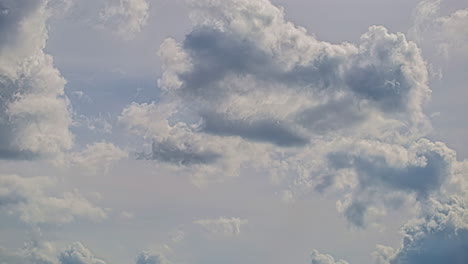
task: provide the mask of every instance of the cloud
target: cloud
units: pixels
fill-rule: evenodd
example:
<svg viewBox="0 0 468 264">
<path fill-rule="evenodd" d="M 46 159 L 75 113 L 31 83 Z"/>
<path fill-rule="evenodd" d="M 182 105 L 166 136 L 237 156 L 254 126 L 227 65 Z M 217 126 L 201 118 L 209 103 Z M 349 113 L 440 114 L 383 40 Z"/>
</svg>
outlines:
<svg viewBox="0 0 468 264">
<path fill-rule="evenodd" d="M 335 260 L 333 256 L 325 254 L 320 254 L 317 250 L 313 250 L 311 254 L 311 264 L 347 264 L 349 263 L 343 260 Z"/>
<path fill-rule="evenodd" d="M 196 224 L 203 228 L 203 229 L 209 236 L 218 237 L 234 237 L 240 235 L 242 226 L 248 224 L 248 220 L 239 218 L 229 218 L 221 217 L 216 219 L 203 219 L 195 221 L 194 220 L 194 224 Z"/>
<path fill-rule="evenodd" d="M 49 195 L 47 191 L 57 184 L 53 179 L 46 177 L 39 177 L 25 178 L 14 175 L 0 175 L 0 209 L 5 210 L 12 214 L 18 215 L 23 222 L 32 224 L 53 223 L 59 224 L 71 222 L 77 218 L 88 219 L 94 221 L 101 221 L 107 217 L 107 211 L 92 204 L 77 191 L 69 192 L 65 192 L 58 196 Z"/>
<path fill-rule="evenodd" d="M 108 170 L 111 164 L 128 156 L 126 152 L 111 143 L 103 142 L 99 142 L 87 146 L 83 151 L 79 152 L 70 153 L 70 157 L 69 160 L 72 165 L 85 169 L 91 173 L 96 173 L 102 170 L 103 173 L 107 173 Z"/>
<path fill-rule="evenodd" d="M 74 242 L 76 243 L 71 244 L 68 248 L 61 252 L 59 256 L 59 260 L 60 264 L 106 264 L 106 262 L 100 259 L 96 258 L 90 250 L 86 248 L 79 242 Z"/>
<path fill-rule="evenodd" d="M 403 228 L 404 237 L 400 248 L 396 250 L 383 246 L 379 246 L 375 254 L 378 264 L 402 264 L 409 263 L 413 264 L 448 263 L 466 263 L 468 260 L 468 210 L 464 201 L 459 197 L 453 197 L 447 202 L 441 202 L 436 200 L 432 200 L 423 213 L 421 218 L 408 222 Z"/>
<path fill-rule="evenodd" d="M 104 26 L 110 29 L 126 40 L 134 38 L 136 34 L 140 32 L 147 23 L 149 15 L 149 3 L 145 0 L 109 0 L 107 3 L 105 8 L 99 14 Z"/>
<path fill-rule="evenodd" d="M 409 32 L 411 37 L 415 39 L 419 43 L 427 47 L 434 48 L 441 55 L 446 57 L 459 55 L 468 56 L 468 30 L 465 25 L 468 23 L 468 8 L 457 10 L 446 16 L 440 16 L 440 7 L 443 2 L 442 0 L 424 0 L 419 3 L 414 12 L 414 24 Z"/>
<path fill-rule="evenodd" d="M 136 263 L 137 264 L 168 264 L 170 263 L 162 254 L 158 253 L 154 253 L 146 252 L 146 251 L 141 253 L 137 256 Z"/>
<path fill-rule="evenodd" d="M 180 172 L 205 177 L 213 175 L 217 179 L 229 175 L 237 175 L 240 168 L 251 168 L 268 175 L 278 184 L 284 184 L 289 200 L 312 190 L 336 192 L 342 195 L 336 207 L 353 226 L 364 227 L 374 218 L 384 215 L 387 209 L 397 209 L 410 204 L 416 206 L 444 190 L 453 178 L 453 170 L 457 165 L 455 152 L 443 144 L 426 139 L 432 130 L 430 120 L 423 110 L 431 95 L 428 83 L 428 68 L 419 48 L 402 33 L 391 33 L 383 26 L 371 26 L 356 43 L 334 44 L 318 40 L 305 29 L 286 20 L 284 11 L 265 0 L 254 1 L 242 0 L 199 0 L 190 2 L 193 29 L 179 42 L 169 38 L 160 45 L 163 72 L 158 82 L 161 94 L 161 100 L 143 104 L 132 103 L 121 113 L 120 120 L 130 131 L 151 143 L 151 151 L 141 156 L 162 163 L 176 165 Z"/>
<path fill-rule="evenodd" d="M 406 148 L 387 144 L 378 144 L 371 142 L 351 145 L 340 153 L 328 153 L 330 166 L 345 173 L 352 173 L 357 179 L 357 185 L 352 196 L 339 204 L 346 218 L 355 225 L 361 227 L 365 226 L 368 209 L 380 202 L 386 207 L 395 208 L 403 205 L 402 200 L 392 197 L 398 192 L 403 200 L 407 199 L 410 194 L 418 201 L 424 201 L 440 191 L 444 185 L 449 184 L 453 169 L 457 164 L 455 152 L 439 141 L 434 143 L 426 139 L 421 139 Z M 381 190 L 385 190 L 387 194 L 383 194 Z"/>
<path fill-rule="evenodd" d="M 73 144 L 73 136 L 69 130 L 72 121 L 69 109 L 69 103 L 64 93 L 65 80 L 54 66 L 52 57 L 44 52 L 48 34 L 46 24 L 51 12 L 47 0 L 35 1 L 2 1 L 0 7 L 3 11 L 0 16 L 1 25 L 0 30 L 2 36 L 8 36 L 0 40 L 0 159 L 29 159 L 41 155 L 55 156 L 71 148 Z"/>
<path fill-rule="evenodd" d="M 0 249 L 0 261 L 5 259 L 7 264 L 22 264 L 26 263 L 37 264 L 106 264 L 106 262 L 94 256 L 94 254 L 80 242 L 74 242 L 61 251 L 56 242 L 54 243 L 40 239 L 38 240 L 33 240 L 25 244 L 24 248 L 16 251 L 9 250 L 9 254 L 4 254 Z"/>
</svg>

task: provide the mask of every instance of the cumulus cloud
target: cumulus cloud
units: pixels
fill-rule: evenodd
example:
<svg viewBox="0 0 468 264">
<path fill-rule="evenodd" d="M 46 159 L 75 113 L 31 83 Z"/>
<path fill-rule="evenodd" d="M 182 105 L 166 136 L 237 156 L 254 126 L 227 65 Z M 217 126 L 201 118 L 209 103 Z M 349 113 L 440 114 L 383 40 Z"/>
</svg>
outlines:
<svg viewBox="0 0 468 264">
<path fill-rule="evenodd" d="M 375 254 L 376 260 L 378 264 L 395 264 L 450 263 L 466 263 L 468 260 L 468 210 L 464 201 L 459 197 L 453 197 L 447 202 L 442 202 L 432 199 L 425 209 L 421 218 L 411 221 L 404 226 L 402 230 L 404 236 L 401 247 L 397 250 L 387 247 L 379 246 Z"/>
<path fill-rule="evenodd" d="M 208 235 L 216 237 L 234 237 L 240 235 L 242 226 L 248 224 L 248 220 L 239 218 L 229 218 L 222 217 L 215 219 L 201 219 L 193 222 L 200 226 Z"/>
<path fill-rule="evenodd" d="M 105 142 L 100 142 L 89 145 L 87 145 L 85 149 L 79 152 L 70 153 L 70 156 L 69 160 L 72 165 L 85 169 L 91 173 L 96 173 L 102 170 L 103 173 L 107 173 L 108 170 L 111 164 L 128 156 L 126 152 L 111 143 Z"/>
<path fill-rule="evenodd" d="M 332 256 L 327 254 L 322 254 L 317 251 L 318 250 L 313 250 L 311 254 L 311 264 L 347 264 L 349 263 L 343 260 L 334 260 L 336 259 Z"/>
<path fill-rule="evenodd" d="M 77 218 L 88 219 L 94 221 L 101 221 L 107 217 L 107 211 L 96 206 L 86 199 L 77 191 L 65 192 L 57 196 L 49 194 L 48 190 L 55 186 L 56 182 L 52 179 L 47 177 L 39 177 L 25 178 L 14 175 L 0 175 L 0 208 L 11 214 L 18 215 L 23 222 L 34 224 L 49 223 L 56 223 L 58 224 L 71 222 Z"/>
<path fill-rule="evenodd" d="M 59 260 L 60 264 L 106 264 L 106 262 L 100 259 L 96 258 L 92 252 L 81 244 L 80 242 L 76 242 L 72 244 L 68 247 L 68 248 L 61 252 L 59 256 Z"/>
<path fill-rule="evenodd" d="M 163 72 L 158 82 L 161 93 L 161 101 L 142 104 L 134 103 L 125 108 L 119 119 L 131 131 L 151 144 L 149 153 L 141 154 L 143 158 L 177 166 L 182 171 L 200 175 L 214 175 L 219 178 L 226 174 L 237 175 L 240 168 L 252 167 L 268 174 L 278 183 L 286 184 L 289 200 L 313 189 L 320 192 L 335 191 L 345 196 L 337 202 L 337 209 L 355 226 L 364 227 L 372 217 L 384 214 L 388 208 L 395 209 L 405 205 L 423 202 L 444 189 L 453 178 L 453 172 L 458 163 L 455 153 L 442 143 L 431 141 L 425 138 L 431 131 L 431 124 L 423 109 L 431 94 L 428 84 L 428 68 L 419 48 L 402 33 L 392 33 L 382 26 L 371 26 L 356 43 L 334 44 L 318 40 L 305 29 L 286 20 L 283 9 L 276 7 L 266 0 L 253 1 L 245 0 L 199 0 L 190 2 L 193 28 L 180 43 L 169 38 L 160 45 Z"/>
<path fill-rule="evenodd" d="M 147 0 L 109 0 L 107 3 L 105 8 L 100 12 L 100 17 L 105 27 L 107 27 L 117 33 L 118 35 L 127 40 L 134 38 L 135 34 L 140 32 L 146 24 L 149 16 L 149 4 Z"/>
<path fill-rule="evenodd" d="M 33 240 L 25 244 L 24 248 L 16 251 L 11 251 L 7 254 L 0 254 L 0 261 L 6 260 L 8 264 L 22 264 L 26 263 L 37 264 L 106 264 L 106 262 L 94 256 L 94 254 L 80 242 L 74 242 L 61 251 L 57 243 L 41 240 Z M 2 253 L 1 249 L 0 253 Z"/>
<path fill-rule="evenodd" d="M 433 143 L 426 139 L 422 139 L 405 148 L 386 144 L 377 144 L 373 142 L 363 142 L 359 144 L 353 144 L 339 153 L 328 153 L 330 167 L 339 170 L 332 175 L 339 175 L 339 171 L 352 174 L 358 179 L 352 196 L 338 203 L 340 209 L 348 220 L 356 226 L 363 227 L 366 223 L 366 216 L 370 207 L 380 202 L 386 207 L 397 208 L 404 204 L 403 197 L 411 195 L 418 201 L 424 201 L 433 195 L 438 193 L 444 184 L 448 184 L 456 159 L 455 152 L 440 142 Z M 331 178 L 331 182 L 337 180 Z"/>
<path fill-rule="evenodd" d="M 409 32 L 411 37 L 423 45 L 436 49 L 438 53 L 446 57 L 456 55 L 468 56 L 468 28 L 465 26 L 468 22 L 468 8 L 456 10 L 456 11 L 446 16 L 440 15 L 440 7 L 443 2 L 442 0 L 424 0 L 419 3 L 414 13 L 414 24 Z"/>
<path fill-rule="evenodd" d="M 65 80 L 54 66 L 52 57 L 44 52 L 48 35 L 46 23 L 51 13 L 48 0 L 34 1 L 14 1 L 6 0 L 0 2 L 0 25 L 0 32 L 3 37 L 0 41 L 0 150 L 0 159 L 24 159 L 33 158 L 39 155 L 56 155 L 71 148 L 73 143 L 73 136 L 69 130 L 72 121 L 69 109 L 69 103 L 64 93 Z"/>
<path fill-rule="evenodd" d="M 137 256 L 136 263 L 137 264 L 169 264 L 170 262 L 160 253 L 154 253 L 146 252 L 146 251 L 141 253 Z"/>
</svg>

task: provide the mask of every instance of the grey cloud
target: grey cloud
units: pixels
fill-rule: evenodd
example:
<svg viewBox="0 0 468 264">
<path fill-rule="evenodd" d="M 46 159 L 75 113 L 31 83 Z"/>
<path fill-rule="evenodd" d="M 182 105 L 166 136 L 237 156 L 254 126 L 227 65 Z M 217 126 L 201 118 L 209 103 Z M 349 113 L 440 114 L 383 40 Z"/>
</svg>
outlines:
<svg viewBox="0 0 468 264">
<path fill-rule="evenodd" d="M 238 136 L 250 140 L 262 142 L 269 142 L 282 147 L 295 146 L 301 146 L 307 144 L 308 140 L 304 137 L 293 131 L 290 127 L 286 126 L 283 122 L 279 121 L 265 119 L 263 120 L 242 120 L 230 119 L 218 114 L 208 113 L 203 115 L 204 122 L 202 127 L 202 131 L 208 133 L 225 136 Z"/>
<path fill-rule="evenodd" d="M 59 256 L 59 260 L 60 264 L 106 264 L 106 262 L 100 259 L 96 258 L 92 252 L 88 249 L 83 246 L 80 242 L 75 242 L 62 252 L 61 252 Z"/>
<path fill-rule="evenodd" d="M 349 128 L 359 124 L 360 122 L 365 120 L 365 115 L 359 111 L 359 105 L 355 100 L 351 100 L 334 100 L 315 107 L 309 108 L 297 114 L 296 118 L 298 123 L 318 134 L 322 134 L 340 130 L 341 129 Z"/>
<path fill-rule="evenodd" d="M 138 255 L 136 260 L 136 264 L 167 264 L 169 263 L 165 257 L 162 254 L 158 253 L 143 252 Z"/>
<path fill-rule="evenodd" d="M 198 151 L 192 146 L 188 143 L 181 144 L 181 147 L 168 140 L 160 142 L 153 142 L 152 146 L 152 150 L 150 155 L 143 155 L 144 158 L 154 160 L 176 164 L 183 165 L 211 164 L 217 161 L 221 156 L 220 154 L 210 151 Z"/>
<path fill-rule="evenodd" d="M 402 203 L 395 203 L 394 199 L 386 200 L 381 190 L 397 192 L 402 192 L 408 194 L 414 194 L 417 200 L 421 202 L 425 202 L 430 198 L 432 194 L 438 193 L 450 177 L 452 168 L 456 162 L 453 151 L 449 150 L 443 143 L 433 143 L 423 139 L 410 148 L 414 153 L 409 153 L 411 157 L 409 161 L 395 163 L 390 155 L 397 154 L 396 150 L 389 152 L 364 153 L 361 151 L 357 151 L 358 154 L 343 152 L 333 153 L 328 153 L 328 161 L 331 167 L 337 169 L 352 169 L 357 174 L 358 184 L 353 197 L 344 210 L 344 216 L 354 225 L 358 227 L 362 227 L 366 226 L 366 216 L 368 212 L 368 208 L 378 203 L 378 200 L 389 207 L 398 208 Z"/>
<path fill-rule="evenodd" d="M 404 236 L 401 248 L 397 250 L 388 250 L 384 247 L 379 247 L 377 255 L 382 263 L 393 264 L 425 264 L 448 263 L 460 264 L 468 262 L 468 222 L 466 219 L 467 210 L 465 202 L 459 197 L 453 197 L 447 202 L 432 201 L 427 210 L 419 220 L 410 222 L 403 227 Z"/>
<path fill-rule="evenodd" d="M 359 176 L 361 187 L 366 188 L 367 186 L 384 185 L 389 188 L 393 188 L 399 190 L 413 191 L 423 198 L 427 197 L 430 192 L 438 189 L 443 181 L 448 177 L 450 164 L 440 153 L 434 152 L 427 152 L 418 157 L 426 160 L 426 164 L 420 166 L 412 165 L 404 167 L 395 167 L 386 163 L 384 157 L 360 156 L 353 157 L 343 153 L 333 153 L 329 155 L 331 163 L 337 168 L 342 168 L 347 167 L 354 168 Z"/>
<path fill-rule="evenodd" d="M 240 7 L 233 10 L 224 8 L 238 2 L 201 1 L 194 4 L 205 22 L 197 23 L 179 47 L 164 45 L 160 53 L 177 51 L 179 57 L 187 62 L 174 65 L 166 65 L 163 77 L 180 82 L 179 88 L 162 87 L 183 100 L 193 111 L 198 112 L 205 121 L 204 132 L 228 136 L 236 135 L 255 141 L 270 142 L 279 146 L 306 145 L 309 138 L 292 131 L 299 127 L 308 128 L 312 134 L 321 134 L 354 127 L 365 122 L 368 117 L 377 114 L 409 122 L 416 127 L 427 122 L 421 107 L 431 93 L 427 85 L 427 68 L 416 45 L 408 41 L 402 33 L 392 34 L 382 27 L 372 26 L 361 38 L 361 43 L 357 46 L 347 43 L 335 45 L 317 40 L 298 27 L 283 20 L 282 12 L 267 1 L 256 3 L 239 2 Z M 258 97 L 259 102 L 263 96 L 277 94 L 277 100 L 292 92 L 305 101 L 296 101 L 297 105 L 286 106 L 282 115 L 269 109 L 263 109 L 261 103 L 256 107 L 252 105 L 229 105 L 238 98 Z M 261 33 L 254 31 L 255 24 L 244 17 L 257 17 L 267 28 Z M 248 121 L 229 119 L 223 116 L 227 110 L 227 105 L 231 106 L 229 116 L 247 116 Z M 247 5 L 266 7 L 261 11 L 250 10 Z M 235 23 L 245 24 L 246 28 L 237 28 Z M 274 33 L 288 36 L 282 39 Z M 220 13 L 206 11 L 218 9 Z M 287 108 L 294 112 L 286 114 Z M 252 81 L 243 82 L 247 78 Z"/>
<path fill-rule="evenodd" d="M 15 0 L 14 0 L 2 0 L 0 3 L 0 31 L 2 35 L 2 38 L 0 38 L 0 50 L 7 44 L 11 44 L 16 42 L 18 35 L 14 32 L 18 30 L 21 25 L 21 20 L 29 15 L 41 5 L 45 3 L 44 1 Z"/>
<path fill-rule="evenodd" d="M 221 81 L 229 74 L 257 74 L 264 71 L 271 66 L 271 58 L 267 54 L 256 48 L 254 44 L 249 41 L 226 33 L 215 29 L 204 27 L 195 29 L 187 35 L 184 41 L 183 46 L 190 55 L 193 66 L 193 71 L 182 74 L 181 78 L 184 82 L 183 88 L 187 93 L 199 96 L 205 96 L 209 97 L 214 96 L 222 97 L 226 96 L 226 91 L 222 91 L 215 83 Z"/>
</svg>

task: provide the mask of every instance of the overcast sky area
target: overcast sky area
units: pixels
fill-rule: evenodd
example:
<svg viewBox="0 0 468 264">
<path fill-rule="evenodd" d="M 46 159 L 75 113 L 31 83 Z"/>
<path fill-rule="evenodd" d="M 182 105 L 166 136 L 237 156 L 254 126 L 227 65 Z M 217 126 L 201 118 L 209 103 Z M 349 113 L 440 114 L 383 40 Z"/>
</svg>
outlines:
<svg viewBox="0 0 468 264">
<path fill-rule="evenodd" d="M 0 264 L 271 264 L 282 263 L 329 264 L 468 264 L 468 3 L 464 0 L 69 0 L 0 0 Z"/>
</svg>

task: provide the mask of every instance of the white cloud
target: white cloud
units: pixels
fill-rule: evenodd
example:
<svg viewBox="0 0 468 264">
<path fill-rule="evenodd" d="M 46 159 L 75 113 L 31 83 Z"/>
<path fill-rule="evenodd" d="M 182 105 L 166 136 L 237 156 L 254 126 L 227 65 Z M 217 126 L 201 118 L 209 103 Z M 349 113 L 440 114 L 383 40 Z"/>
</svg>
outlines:
<svg viewBox="0 0 468 264">
<path fill-rule="evenodd" d="M 109 28 L 117 33 L 118 35 L 127 40 L 134 38 L 135 35 L 140 32 L 147 23 L 149 15 L 149 3 L 145 0 L 109 0 L 107 3 L 105 8 L 100 12 L 100 17 L 104 24 L 104 26 Z"/>
<path fill-rule="evenodd" d="M 106 262 L 100 259 L 96 258 L 92 252 L 81 244 L 80 242 L 76 242 L 72 244 L 68 247 L 68 248 L 61 252 L 59 256 L 59 260 L 60 264 L 106 264 Z"/>
<path fill-rule="evenodd" d="M 0 31 L 3 36 L 9 36 L 0 40 L 0 139 L 1 145 L 0 156 L 5 159 L 32 158 L 38 155 L 44 155 L 55 156 L 72 147 L 73 143 L 73 136 L 69 130 L 72 121 L 69 109 L 69 103 L 64 93 L 65 80 L 54 66 L 52 57 L 44 52 L 48 33 L 46 24 L 51 12 L 48 6 L 49 0 L 33 1 L 2 1 L 1 8 L 9 11 L 2 14 L 2 23 Z"/>
<path fill-rule="evenodd" d="M 242 226 L 248 224 L 248 220 L 239 218 L 234 218 L 236 217 L 230 218 L 221 217 L 216 219 L 201 219 L 193 222 L 200 226 L 201 226 L 206 233 L 210 236 L 217 237 L 234 237 L 240 235 Z"/>
<path fill-rule="evenodd" d="M 60 195 L 53 195 L 49 194 L 48 190 L 55 186 L 56 182 L 53 179 L 45 177 L 39 177 L 25 178 L 14 175 L 0 175 L 0 208 L 12 214 L 18 215 L 21 220 L 27 223 L 35 224 L 48 223 L 68 223 L 78 218 L 88 219 L 94 221 L 101 221 L 107 217 L 107 211 L 92 204 L 77 191 L 65 192 Z"/>
<path fill-rule="evenodd" d="M 440 16 L 440 7 L 443 2 L 442 0 L 424 0 L 419 3 L 414 13 L 414 24 L 409 33 L 418 43 L 424 46 L 436 49 L 439 54 L 447 58 L 450 56 L 458 56 L 456 55 L 468 56 L 468 30 L 466 26 L 468 22 L 468 8 L 457 10 L 446 16 Z"/>
<path fill-rule="evenodd" d="M 334 257 L 330 255 L 324 254 L 319 253 L 317 250 L 313 250 L 311 254 L 311 264 L 347 264 L 349 263 L 343 260 L 335 260 L 335 258 Z"/>
<path fill-rule="evenodd" d="M 84 169 L 91 173 L 95 174 L 99 172 L 107 173 L 110 166 L 117 161 L 127 157 L 128 155 L 126 152 L 111 143 L 103 142 L 99 142 L 89 145 L 87 145 L 85 149 L 80 152 L 76 152 L 70 153 L 69 161 L 72 166 L 76 166 Z"/>
</svg>

